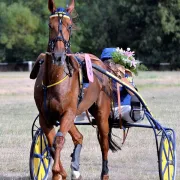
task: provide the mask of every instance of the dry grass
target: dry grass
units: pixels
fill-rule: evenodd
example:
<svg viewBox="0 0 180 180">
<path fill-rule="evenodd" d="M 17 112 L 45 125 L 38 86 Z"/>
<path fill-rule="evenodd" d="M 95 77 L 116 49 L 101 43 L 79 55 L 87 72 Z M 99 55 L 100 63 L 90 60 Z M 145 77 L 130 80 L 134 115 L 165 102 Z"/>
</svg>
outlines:
<svg viewBox="0 0 180 180">
<path fill-rule="evenodd" d="M 18 73 L 0 73 L 0 145 L 0 180 L 5 179 L 29 179 L 29 169 L 28 165 L 31 140 L 31 127 L 34 119 L 38 112 L 37 112 L 33 98 L 33 87 L 34 81 L 28 78 L 29 74 L 24 72 Z M 155 180 L 159 179 L 158 174 L 158 167 L 155 142 L 153 132 L 151 129 L 147 129 L 131 128 L 126 142 L 121 151 L 114 153 L 109 152 L 109 159 L 110 179 L 115 180 L 135 180 L 139 179 L 144 180 Z M 177 145 L 177 156 L 180 157 L 180 149 L 179 145 L 180 139 L 179 125 L 180 117 L 180 72 L 142 72 L 135 79 L 136 84 L 140 92 L 155 116 L 159 120 L 162 125 L 173 128 L 176 132 L 177 137 L 176 141 Z M 95 128 L 88 126 L 79 126 L 80 131 L 84 134 L 84 143 L 81 155 L 81 171 L 85 180 L 95 180 L 99 179 L 101 168 L 101 155 L 100 148 L 97 141 Z M 66 138 L 66 143 L 62 153 L 62 159 L 64 166 L 70 175 L 70 154 L 72 153 L 73 145 L 70 137 L 68 134 Z M 122 140 L 122 130 L 114 129 L 114 133 L 120 137 L 120 139 L 116 139 L 120 143 Z M 179 161 L 177 164 L 177 179 L 180 179 Z"/>
</svg>

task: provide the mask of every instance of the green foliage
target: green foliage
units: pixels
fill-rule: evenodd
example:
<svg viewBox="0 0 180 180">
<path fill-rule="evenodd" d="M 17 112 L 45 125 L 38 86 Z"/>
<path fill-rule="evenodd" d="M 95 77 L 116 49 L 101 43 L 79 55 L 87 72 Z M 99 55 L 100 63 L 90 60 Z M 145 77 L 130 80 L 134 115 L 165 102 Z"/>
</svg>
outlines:
<svg viewBox="0 0 180 180">
<path fill-rule="evenodd" d="M 47 3 L 44 2 L 44 0 L 33 0 L 29 1 L 23 0 L 3 0 L 3 2 L 0 2 L 0 57 L 0 61 L 7 61 L 12 62 L 26 60 L 35 60 L 39 53 L 46 51 L 48 42 L 48 18 L 50 13 L 48 9 Z M 65 0 L 60 2 L 65 7 Z M 58 5 L 58 1 L 56 1 L 57 7 Z"/>
<path fill-rule="evenodd" d="M 0 42 L 1 46 L 4 46 L 5 52 L 5 58 L 9 60 L 10 61 L 18 60 L 22 60 L 22 55 L 27 55 L 22 52 L 28 52 L 30 53 L 34 48 L 35 50 L 35 32 L 38 30 L 39 20 L 35 15 L 33 15 L 29 9 L 21 4 L 17 3 L 12 3 L 12 4 L 8 6 L 1 2 L 0 7 L 0 12 L 2 12 L 1 17 L 2 21 L 1 25 L 0 34 Z M 6 11 L 2 11 L 5 7 Z"/>
<path fill-rule="evenodd" d="M 151 63 L 170 62 L 171 64 L 175 64 L 180 63 L 180 57 L 177 52 L 180 52 L 180 36 L 179 31 L 180 27 L 180 19 L 179 15 L 180 5 L 180 1 L 175 0 L 169 1 L 136 0 L 132 0 L 124 1 L 126 0 L 115 1 L 101 0 L 97 1 L 93 0 L 84 2 L 81 0 L 78 4 L 77 10 L 79 14 L 80 21 L 81 27 L 81 32 L 79 33 L 83 38 L 79 45 L 83 51 L 92 52 L 98 55 L 100 55 L 103 48 L 106 47 L 121 47 L 125 49 L 128 47 L 135 50 L 137 56 L 139 60 L 143 61 L 147 65 Z"/>
<path fill-rule="evenodd" d="M 178 0 L 165 1 L 139 0 L 117 0 L 113 1 L 105 0 L 78 0 L 76 3 L 76 11 L 78 15 L 75 21 L 76 27 L 71 40 L 72 51 L 77 52 L 87 52 L 95 54 L 99 57 L 104 47 L 121 47 L 125 49 L 129 47 L 134 50 L 138 59 L 146 64 L 154 63 L 167 62 L 171 63 L 176 69 L 176 66 L 180 68 L 180 57 L 178 52 L 180 52 L 180 1 Z M 47 2 L 43 0 L 33 0 L 29 1 L 23 0 L 1 0 L 0 5 L 0 61 L 35 60 L 39 53 L 46 51 L 48 40 L 48 17 L 50 13 L 47 6 Z M 55 0 L 56 5 L 65 7 L 66 3 L 71 0 Z"/>
<path fill-rule="evenodd" d="M 159 10 L 158 12 L 161 19 L 161 25 L 163 33 L 163 47 L 166 47 L 166 52 L 165 50 L 164 57 L 173 65 L 178 65 L 177 69 L 179 66 L 180 68 L 180 57 L 178 52 L 180 52 L 180 30 L 179 32 L 180 26 L 180 13 L 179 15 L 180 9 L 180 1 L 178 0 L 171 0 L 173 1 L 169 1 L 161 2 L 159 5 Z"/>
</svg>

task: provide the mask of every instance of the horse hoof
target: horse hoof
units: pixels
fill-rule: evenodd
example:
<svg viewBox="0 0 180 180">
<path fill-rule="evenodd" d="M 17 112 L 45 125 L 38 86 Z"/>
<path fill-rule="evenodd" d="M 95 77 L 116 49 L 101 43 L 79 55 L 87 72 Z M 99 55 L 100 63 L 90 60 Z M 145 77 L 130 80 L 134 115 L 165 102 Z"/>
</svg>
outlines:
<svg viewBox="0 0 180 180">
<path fill-rule="evenodd" d="M 71 180 L 83 180 L 82 176 L 81 175 L 77 178 L 71 178 Z"/>
<path fill-rule="evenodd" d="M 67 179 L 63 179 L 61 175 L 59 174 L 54 175 L 52 176 L 52 180 L 65 180 Z"/>
<path fill-rule="evenodd" d="M 82 180 L 83 179 L 79 171 L 72 171 L 71 178 L 71 180 Z"/>
<path fill-rule="evenodd" d="M 103 176 L 102 180 L 109 180 L 109 175 L 103 175 Z"/>
</svg>

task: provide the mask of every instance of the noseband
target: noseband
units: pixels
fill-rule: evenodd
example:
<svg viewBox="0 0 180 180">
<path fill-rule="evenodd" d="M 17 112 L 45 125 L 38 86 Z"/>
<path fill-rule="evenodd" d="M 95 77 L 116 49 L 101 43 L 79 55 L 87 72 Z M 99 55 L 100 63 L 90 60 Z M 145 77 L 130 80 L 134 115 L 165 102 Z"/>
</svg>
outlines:
<svg viewBox="0 0 180 180">
<path fill-rule="evenodd" d="M 54 61 L 56 60 L 55 54 L 54 52 L 55 46 L 58 41 L 62 41 L 64 44 L 65 49 L 65 53 L 62 53 L 56 54 L 60 57 L 64 59 L 65 59 L 66 53 L 69 53 L 70 49 L 70 40 L 72 25 L 68 25 L 67 30 L 69 33 L 69 38 L 67 41 L 64 37 L 62 30 L 63 22 L 63 18 L 67 18 L 71 19 L 69 15 L 65 12 L 59 11 L 61 12 L 57 11 L 59 12 L 55 12 L 52 16 L 51 14 L 50 18 L 53 17 L 58 17 L 58 34 L 54 39 L 50 39 L 50 34 L 49 37 L 49 41 L 48 46 L 51 54 L 52 54 Z M 50 28 L 51 28 L 50 24 L 49 27 Z"/>
</svg>

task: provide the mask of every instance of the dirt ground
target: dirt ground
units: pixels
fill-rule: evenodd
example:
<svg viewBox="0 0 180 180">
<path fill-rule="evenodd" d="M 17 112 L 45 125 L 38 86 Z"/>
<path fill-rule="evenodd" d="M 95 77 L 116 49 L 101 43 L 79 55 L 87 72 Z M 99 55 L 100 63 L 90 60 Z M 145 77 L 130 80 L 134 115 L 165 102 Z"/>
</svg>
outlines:
<svg viewBox="0 0 180 180">
<path fill-rule="evenodd" d="M 9 180 L 13 179 L 17 180 L 21 179 L 24 180 L 29 179 L 29 156 L 32 139 L 31 138 L 31 127 L 34 119 L 38 113 L 33 98 L 33 90 L 34 80 L 29 80 L 29 72 L 0 72 L 0 156 L 0 180 Z M 152 129 L 135 128 L 131 128 L 126 141 L 122 148 L 122 150 L 116 153 L 109 152 L 109 174 L 111 180 L 135 180 L 139 179 L 144 180 L 155 180 L 159 179 L 158 172 L 158 163 L 154 136 Z M 141 72 L 139 76 L 135 77 L 135 81 L 140 93 L 143 97 L 156 118 L 163 126 L 173 128 L 176 133 L 177 157 L 180 157 L 180 133 L 179 129 L 180 121 L 180 72 Z M 100 179 L 101 165 L 101 151 L 96 136 L 96 130 L 90 126 L 77 126 L 84 136 L 83 148 L 81 154 L 81 164 L 80 168 L 84 180 L 96 180 Z M 65 145 L 62 154 L 62 162 L 68 174 L 68 180 L 70 179 L 70 154 L 72 153 L 73 147 L 71 137 L 67 135 Z M 122 130 L 118 129 L 114 129 L 113 132 L 120 138 L 115 138 L 117 142 L 122 143 Z M 179 160 L 177 163 L 177 173 L 176 180 L 180 179 L 180 175 Z M 142 123 L 148 124 L 146 119 Z"/>
</svg>

